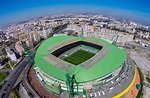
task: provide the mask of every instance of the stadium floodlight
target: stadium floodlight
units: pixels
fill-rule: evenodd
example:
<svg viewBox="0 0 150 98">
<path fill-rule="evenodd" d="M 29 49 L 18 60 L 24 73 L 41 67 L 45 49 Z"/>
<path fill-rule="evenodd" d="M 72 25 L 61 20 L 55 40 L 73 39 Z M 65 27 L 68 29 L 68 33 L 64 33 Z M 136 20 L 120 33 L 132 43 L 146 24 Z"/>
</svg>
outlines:
<svg viewBox="0 0 150 98">
<path fill-rule="evenodd" d="M 121 76 L 120 73 L 121 71 L 125 71 L 127 67 L 124 64 L 125 61 L 128 60 L 126 52 L 103 39 L 95 38 L 84 37 L 84 41 L 81 37 L 67 36 L 55 36 L 48 39 L 41 44 L 37 51 L 34 59 L 35 61 L 36 66 L 41 70 L 41 74 L 48 76 L 47 82 L 43 85 L 48 85 L 48 88 L 53 86 L 52 85 L 56 82 L 57 84 L 57 79 L 59 87 L 54 85 L 53 87 L 54 89 L 49 92 L 53 92 L 61 96 L 61 94 L 65 93 L 65 96 L 72 98 L 77 96 L 90 97 L 90 93 L 93 97 L 100 96 L 100 92 L 95 95 L 95 93 L 90 92 L 98 89 L 95 88 L 101 88 L 106 85 L 114 79 Z M 129 78 L 125 78 L 128 79 L 133 80 L 133 75 L 135 74 L 129 75 L 127 74 Z M 134 74 L 134 70 L 132 66 L 130 72 Z M 121 86 L 122 91 L 127 88 Z M 117 88 L 112 89 L 115 90 L 119 93 L 121 92 L 117 90 Z M 127 81 L 125 85 L 129 85 L 129 81 L 128 83 Z M 120 81 L 118 82 L 123 83 L 125 82 Z M 112 97 L 115 95 L 113 94 L 110 96 Z M 65 57 L 64 54 L 68 54 Z M 104 92 L 106 96 L 106 94 L 108 92 Z M 116 42 L 117 40 L 119 38 L 116 38 Z M 115 40 L 114 43 L 116 43 Z M 79 49 L 82 48 L 81 50 Z M 115 59 L 114 57 L 115 54 Z M 131 79 L 130 76 L 132 77 Z"/>
<path fill-rule="evenodd" d="M 72 66 L 68 65 L 68 69 L 66 75 L 66 80 L 67 90 L 69 93 L 69 97 L 71 97 L 69 98 L 74 97 L 74 90 L 73 85 L 74 87 L 74 82 L 76 82 L 75 79 L 75 75 L 70 76 L 69 69 L 71 69 L 71 67 Z"/>
<path fill-rule="evenodd" d="M 118 34 L 116 38 L 112 43 L 112 44 L 116 46 L 119 36 Z"/>
<path fill-rule="evenodd" d="M 22 45 L 23 49 L 24 47 L 25 53 L 25 54 L 29 56 L 30 60 L 34 66 L 35 63 L 33 58 L 33 54 L 27 49 L 25 45 Z"/>
<path fill-rule="evenodd" d="M 74 97 L 75 94 L 74 89 L 74 83 L 75 83 L 77 87 L 77 92 L 76 93 L 78 96 L 78 84 L 80 84 L 76 81 L 75 76 L 82 68 L 79 67 L 77 70 L 76 74 L 75 72 L 76 70 L 76 66 L 72 73 L 68 71 L 70 70 L 69 69 L 71 69 L 71 66 L 68 65 L 68 69 L 66 74 L 66 79 L 67 91 L 69 92 L 69 96 L 70 98 Z M 79 70 L 79 68 L 80 68 L 80 69 Z M 70 76 L 71 75 L 73 76 Z"/>
<path fill-rule="evenodd" d="M 83 41 L 84 38 L 84 31 L 82 27 L 82 29 L 81 35 L 82 33 L 81 37 Z"/>
</svg>

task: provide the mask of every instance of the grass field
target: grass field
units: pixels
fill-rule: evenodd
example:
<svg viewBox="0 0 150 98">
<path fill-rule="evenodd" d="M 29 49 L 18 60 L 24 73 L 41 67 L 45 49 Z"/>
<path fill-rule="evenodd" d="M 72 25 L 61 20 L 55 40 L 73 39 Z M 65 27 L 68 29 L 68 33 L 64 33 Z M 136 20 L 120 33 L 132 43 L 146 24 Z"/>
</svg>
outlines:
<svg viewBox="0 0 150 98">
<path fill-rule="evenodd" d="M 8 73 L 0 73 L 0 82 L 4 81 L 2 80 L 5 79 L 8 75 Z"/>
<path fill-rule="evenodd" d="M 10 94 L 9 97 L 10 98 L 21 98 L 18 91 L 15 89 L 13 89 Z"/>
<path fill-rule="evenodd" d="M 84 62 L 95 55 L 94 53 L 93 55 L 93 53 L 82 50 L 79 50 L 77 51 L 71 55 L 63 59 L 65 61 L 71 63 L 75 65 L 78 65 L 82 63 L 83 62 Z"/>
</svg>

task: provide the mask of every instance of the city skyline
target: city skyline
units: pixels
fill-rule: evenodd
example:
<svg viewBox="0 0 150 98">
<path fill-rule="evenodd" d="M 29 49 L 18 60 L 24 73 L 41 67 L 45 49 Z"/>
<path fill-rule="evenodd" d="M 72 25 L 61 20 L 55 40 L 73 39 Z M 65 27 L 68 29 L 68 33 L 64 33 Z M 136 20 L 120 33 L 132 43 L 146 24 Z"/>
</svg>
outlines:
<svg viewBox="0 0 150 98">
<path fill-rule="evenodd" d="M 28 2 L 21 0 L 22 1 L 17 0 L 15 1 L 8 0 L 4 1 L 0 1 L 0 14 L 1 12 L 0 19 L 0 27 L 3 26 L 5 26 L 11 23 L 23 21 L 28 20 L 28 19 L 43 16 L 47 16 L 55 14 L 69 14 L 87 13 L 100 14 L 128 20 L 145 25 L 146 25 L 150 26 L 150 22 L 149 24 L 150 19 L 147 17 L 150 17 L 150 8 L 148 5 L 150 2 L 150 1 L 146 0 L 142 1 L 143 0 L 133 0 L 129 2 L 130 1 L 123 0 L 120 2 L 119 0 L 107 1 L 109 0 L 104 1 L 90 0 L 84 1 L 76 0 L 76 2 L 71 1 L 67 0 L 59 0 L 55 1 L 43 0 L 45 1 L 37 0 L 36 2 L 33 0 L 29 2 Z"/>
</svg>

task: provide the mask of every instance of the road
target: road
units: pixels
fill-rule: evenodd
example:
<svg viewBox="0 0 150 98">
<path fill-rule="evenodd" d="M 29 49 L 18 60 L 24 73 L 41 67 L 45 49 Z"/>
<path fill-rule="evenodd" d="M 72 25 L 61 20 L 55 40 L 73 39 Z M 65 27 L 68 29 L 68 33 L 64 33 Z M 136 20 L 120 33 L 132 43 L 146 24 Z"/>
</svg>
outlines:
<svg viewBox="0 0 150 98">
<path fill-rule="evenodd" d="M 64 28 L 65 29 L 67 26 L 67 24 L 66 24 L 64 25 L 63 25 L 58 29 L 53 32 L 52 35 L 56 34 L 60 34 Z"/>
<path fill-rule="evenodd" d="M 0 98 L 8 98 L 11 91 L 12 91 L 13 87 L 13 86 L 18 78 L 25 67 L 29 62 L 29 57 L 25 57 L 15 69 L 10 73 L 10 77 L 9 78 L 1 90 L 0 94 Z"/>
<path fill-rule="evenodd" d="M 20 75 L 25 68 L 25 73 L 26 71 L 25 67 L 30 63 L 30 59 L 27 55 L 18 65 L 14 70 L 10 73 L 9 78 L 3 87 L 0 92 L 0 98 L 8 98 L 10 94 L 11 90 L 12 92 L 13 87 L 17 80 Z M 27 90 L 30 90 L 32 94 L 37 95 L 35 93 L 30 87 L 27 83 L 25 79 L 25 77 L 23 80 L 25 84 L 25 88 L 26 86 Z M 56 34 L 59 33 L 62 29 L 66 28 L 66 25 L 62 25 L 64 26 L 60 27 L 61 28 L 57 30 L 52 34 Z M 35 55 L 37 49 L 40 44 L 38 45 L 34 48 L 32 52 L 33 56 Z M 28 67 L 27 68 L 28 70 Z"/>
<path fill-rule="evenodd" d="M 23 79 L 22 84 L 27 92 L 31 95 L 29 96 L 32 96 L 32 98 L 39 98 L 39 96 L 30 85 L 27 80 L 27 73 L 29 70 L 29 68 L 33 65 L 29 64 L 25 67 L 25 68 L 23 76 Z M 63 29 L 66 28 L 66 25 L 63 26 L 59 29 L 55 31 L 54 30 L 54 34 L 53 32 L 52 35 L 50 37 L 54 35 L 55 34 L 60 34 L 58 33 L 62 32 Z M 37 49 L 37 48 L 38 47 L 34 48 Z"/>
<path fill-rule="evenodd" d="M 4 73 L 2 72 L 7 73 L 5 72 L 10 73 L 11 73 L 12 70 L 10 69 L 2 69 L 1 68 L 0 73 Z"/>
<path fill-rule="evenodd" d="M 39 98 L 39 96 L 30 85 L 27 80 L 27 74 L 29 70 L 32 65 L 30 64 L 28 64 L 25 69 L 24 71 L 22 84 L 27 92 L 31 95 L 29 96 L 32 96 L 32 98 Z"/>
<path fill-rule="evenodd" d="M 12 90 L 15 83 L 22 72 L 27 65 L 30 61 L 30 59 L 27 55 L 18 65 L 14 70 L 10 73 L 9 78 L 1 90 L 0 94 L 0 98 L 8 98 L 10 93 Z M 33 56 L 34 55 L 36 51 L 36 47 L 32 52 Z"/>
</svg>

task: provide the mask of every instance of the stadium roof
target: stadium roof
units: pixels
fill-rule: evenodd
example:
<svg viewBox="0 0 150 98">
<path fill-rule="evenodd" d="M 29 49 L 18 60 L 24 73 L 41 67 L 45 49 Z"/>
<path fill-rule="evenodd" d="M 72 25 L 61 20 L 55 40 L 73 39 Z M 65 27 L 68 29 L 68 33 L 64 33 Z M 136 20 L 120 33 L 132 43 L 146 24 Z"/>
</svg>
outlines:
<svg viewBox="0 0 150 98">
<path fill-rule="evenodd" d="M 54 36 L 44 41 L 39 47 L 37 51 L 34 59 L 35 61 L 35 65 L 45 73 L 51 76 L 61 80 L 64 81 L 66 81 L 66 73 L 67 71 L 63 70 L 60 68 L 52 64 L 55 64 L 46 60 L 45 57 L 51 55 L 52 55 L 50 49 L 50 47 L 52 47 L 51 49 L 55 49 L 53 48 L 57 43 L 59 45 L 60 43 L 65 42 L 68 40 L 75 39 L 79 41 L 79 40 L 83 40 L 88 39 L 99 42 L 100 43 L 105 47 L 110 50 L 108 52 L 108 53 L 95 64 L 89 69 L 87 69 L 82 66 L 71 66 L 71 68 L 66 65 L 69 68 L 66 70 L 68 70 L 70 74 L 76 74 L 75 77 L 77 82 L 85 82 L 97 79 L 106 75 L 112 72 L 121 66 L 124 62 L 127 56 L 126 52 L 123 50 L 119 48 L 118 48 L 104 40 L 99 38 L 95 38 L 91 37 L 85 38 L 70 36 Z M 96 55 L 89 59 L 89 60 L 96 56 Z M 100 53 L 101 55 L 101 50 Z"/>
</svg>

